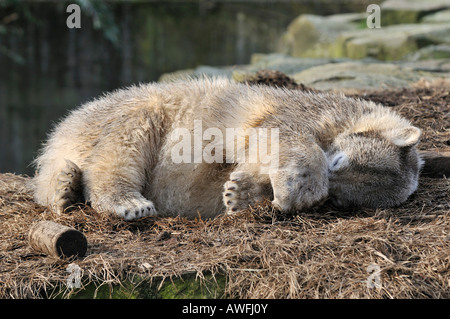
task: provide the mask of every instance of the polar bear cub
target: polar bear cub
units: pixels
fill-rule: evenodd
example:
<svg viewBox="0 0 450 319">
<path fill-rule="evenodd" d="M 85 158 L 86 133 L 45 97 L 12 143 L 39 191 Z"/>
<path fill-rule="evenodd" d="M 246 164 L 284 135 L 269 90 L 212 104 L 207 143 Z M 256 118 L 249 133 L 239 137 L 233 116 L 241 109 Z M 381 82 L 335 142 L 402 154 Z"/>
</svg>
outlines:
<svg viewBox="0 0 450 319">
<path fill-rule="evenodd" d="M 139 85 L 109 93 L 74 110 L 56 126 L 35 161 L 38 173 L 33 179 L 34 197 L 37 202 L 60 212 L 76 202 L 87 201 L 97 210 L 114 213 L 128 220 L 152 215 L 197 217 L 199 213 L 204 218 L 213 217 L 223 212 L 235 213 L 264 198 L 270 199 L 275 208 L 283 211 L 306 209 L 329 198 L 338 206 L 388 207 L 398 205 L 407 199 L 417 188 L 421 161 L 416 148 L 422 131 L 389 109 L 371 102 L 348 98 L 341 94 L 325 93 L 311 93 L 264 86 L 251 86 L 217 78 Z"/>
</svg>

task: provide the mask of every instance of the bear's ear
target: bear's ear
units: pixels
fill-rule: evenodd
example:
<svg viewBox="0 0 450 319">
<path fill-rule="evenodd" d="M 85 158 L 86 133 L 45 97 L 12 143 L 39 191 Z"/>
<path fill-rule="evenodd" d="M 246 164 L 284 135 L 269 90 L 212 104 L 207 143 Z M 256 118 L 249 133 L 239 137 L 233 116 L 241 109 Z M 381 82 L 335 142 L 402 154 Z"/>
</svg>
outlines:
<svg viewBox="0 0 450 319">
<path fill-rule="evenodd" d="M 385 135 L 387 139 L 397 146 L 401 147 L 405 147 L 412 146 L 418 143 L 421 135 L 421 130 L 416 127 L 411 126 L 406 128 L 398 129 L 393 129 L 386 132 Z"/>
</svg>

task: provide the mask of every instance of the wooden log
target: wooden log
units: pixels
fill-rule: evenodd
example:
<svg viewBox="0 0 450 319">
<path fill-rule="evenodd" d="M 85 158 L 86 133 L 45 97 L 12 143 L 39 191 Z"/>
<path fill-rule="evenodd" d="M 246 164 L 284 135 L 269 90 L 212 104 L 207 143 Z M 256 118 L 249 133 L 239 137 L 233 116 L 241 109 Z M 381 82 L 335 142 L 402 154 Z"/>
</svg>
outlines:
<svg viewBox="0 0 450 319">
<path fill-rule="evenodd" d="M 87 248 L 87 240 L 83 233 L 75 229 L 50 221 L 40 221 L 31 227 L 28 234 L 28 239 L 31 247 L 36 250 L 57 258 L 81 258 L 85 255 Z"/>
</svg>

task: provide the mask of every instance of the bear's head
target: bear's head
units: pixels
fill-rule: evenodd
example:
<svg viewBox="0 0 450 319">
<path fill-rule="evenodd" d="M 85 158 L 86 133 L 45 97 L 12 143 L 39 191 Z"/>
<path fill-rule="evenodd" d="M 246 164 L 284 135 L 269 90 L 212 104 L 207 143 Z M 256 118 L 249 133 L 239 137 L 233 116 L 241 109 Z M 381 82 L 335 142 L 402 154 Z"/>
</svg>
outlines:
<svg viewBox="0 0 450 319">
<path fill-rule="evenodd" d="M 330 184 L 329 195 L 332 202 L 339 207 L 348 207 L 352 206 L 361 207 L 382 208 L 396 206 L 403 202 L 417 189 L 419 173 L 423 163 L 416 149 L 421 133 L 420 129 L 413 126 L 404 126 L 406 127 L 377 130 L 371 129 L 359 131 L 352 131 L 341 133 L 333 142 L 327 152 L 327 157 L 329 168 L 329 180 Z"/>
</svg>

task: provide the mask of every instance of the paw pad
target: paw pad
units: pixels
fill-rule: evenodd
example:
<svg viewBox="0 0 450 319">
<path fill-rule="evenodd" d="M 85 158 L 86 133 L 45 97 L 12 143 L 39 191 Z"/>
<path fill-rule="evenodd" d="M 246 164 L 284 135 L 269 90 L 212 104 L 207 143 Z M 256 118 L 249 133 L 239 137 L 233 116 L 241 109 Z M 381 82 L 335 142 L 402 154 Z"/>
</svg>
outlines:
<svg viewBox="0 0 450 319">
<path fill-rule="evenodd" d="M 234 214 L 239 211 L 245 210 L 255 201 L 260 199 L 260 195 L 259 193 L 260 187 L 253 180 L 251 176 L 243 172 L 234 172 L 230 174 L 230 180 L 224 184 L 223 201 L 226 208 L 226 214 Z"/>
</svg>

